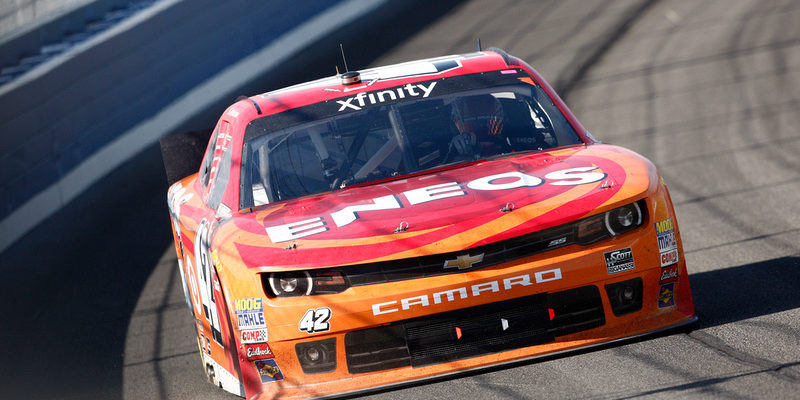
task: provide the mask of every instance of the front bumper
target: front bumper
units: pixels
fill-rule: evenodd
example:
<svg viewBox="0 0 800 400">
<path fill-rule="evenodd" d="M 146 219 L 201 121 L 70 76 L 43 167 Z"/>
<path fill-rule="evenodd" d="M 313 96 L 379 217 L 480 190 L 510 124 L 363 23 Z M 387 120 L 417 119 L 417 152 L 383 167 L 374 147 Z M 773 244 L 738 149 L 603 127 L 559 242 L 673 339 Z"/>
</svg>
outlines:
<svg viewBox="0 0 800 400">
<path fill-rule="evenodd" d="M 592 269 L 601 269 L 600 279 L 592 279 L 593 274 L 574 279 L 571 284 L 547 282 L 520 297 L 508 296 L 509 293 L 487 293 L 487 299 L 472 298 L 468 307 L 416 316 L 397 302 L 397 311 L 385 315 L 345 314 L 348 304 L 328 304 L 333 311 L 332 326 L 342 328 L 334 331 L 286 340 L 276 340 L 285 331 L 298 329 L 296 323 L 270 328 L 271 347 L 284 378 L 278 381 L 262 382 L 257 374 L 246 372 L 255 362 L 240 357 L 245 388 L 256 389 L 258 399 L 278 396 L 290 398 L 321 397 L 405 384 L 414 381 L 535 358 L 608 343 L 686 324 L 696 320 L 685 264 L 681 253 L 677 280 L 662 285 L 662 270 L 655 257 L 649 262 L 638 262 L 634 270 L 621 274 L 607 275 L 605 265 L 593 264 Z M 322 372 L 309 370 L 308 360 L 302 362 L 298 344 L 333 343 L 333 356 Z M 628 282 L 640 285 L 635 300 L 641 304 L 626 311 L 613 304 L 614 286 Z M 598 248 L 580 256 L 571 251 L 572 263 L 558 262 L 565 278 L 587 268 L 584 257 L 601 258 L 605 248 Z M 494 279 L 498 282 L 522 270 L 537 271 L 543 268 L 522 263 Z M 633 246 L 634 254 L 644 253 L 633 239 L 626 243 L 617 243 L 610 247 Z M 434 281 L 430 286 L 453 290 L 459 283 L 452 284 L 452 276 L 450 286 Z M 385 295 L 368 297 L 374 304 L 387 303 Z M 285 314 L 302 314 L 289 308 L 280 310 Z M 493 276 L 491 269 L 474 274 Z M 485 284 L 485 278 L 470 281 Z M 665 294 L 665 285 L 673 292 Z M 436 291 L 422 289 L 429 294 Z"/>
</svg>

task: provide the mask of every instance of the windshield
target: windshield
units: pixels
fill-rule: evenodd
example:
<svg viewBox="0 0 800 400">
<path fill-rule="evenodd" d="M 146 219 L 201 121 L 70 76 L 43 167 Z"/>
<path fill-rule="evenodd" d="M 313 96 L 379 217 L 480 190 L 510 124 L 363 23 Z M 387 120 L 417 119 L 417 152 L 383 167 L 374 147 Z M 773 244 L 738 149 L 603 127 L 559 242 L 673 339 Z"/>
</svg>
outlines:
<svg viewBox="0 0 800 400">
<path fill-rule="evenodd" d="M 246 130 L 242 162 L 240 207 L 245 208 L 342 188 L 353 185 L 436 168 L 449 164 L 466 162 L 514 153 L 535 151 L 582 142 L 571 126 L 546 94 L 522 70 L 505 70 L 420 82 L 319 103 L 291 110 L 252 121 Z"/>
</svg>

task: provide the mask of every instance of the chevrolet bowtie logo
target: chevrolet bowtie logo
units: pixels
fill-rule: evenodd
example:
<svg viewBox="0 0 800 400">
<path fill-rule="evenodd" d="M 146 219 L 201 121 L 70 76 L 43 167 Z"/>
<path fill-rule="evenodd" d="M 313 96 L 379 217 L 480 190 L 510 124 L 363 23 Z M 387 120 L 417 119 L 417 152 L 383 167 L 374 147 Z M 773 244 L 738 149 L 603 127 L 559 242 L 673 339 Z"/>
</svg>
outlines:
<svg viewBox="0 0 800 400">
<path fill-rule="evenodd" d="M 459 256 L 453 260 L 446 260 L 444 264 L 444 268 L 458 268 L 459 270 L 471 268 L 475 264 L 483 261 L 484 253 L 482 253 L 475 256 L 472 256 L 468 254 Z"/>
</svg>

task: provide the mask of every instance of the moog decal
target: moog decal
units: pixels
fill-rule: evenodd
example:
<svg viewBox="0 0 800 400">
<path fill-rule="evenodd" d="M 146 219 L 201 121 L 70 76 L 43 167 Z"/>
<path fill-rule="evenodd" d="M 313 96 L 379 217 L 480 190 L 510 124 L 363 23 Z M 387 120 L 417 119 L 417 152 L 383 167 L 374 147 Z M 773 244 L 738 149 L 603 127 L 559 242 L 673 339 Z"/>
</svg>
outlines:
<svg viewBox="0 0 800 400">
<path fill-rule="evenodd" d="M 264 328 L 266 327 L 263 311 L 262 299 L 260 297 L 236 299 L 234 303 L 239 329 Z"/>
<path fill-rule="evenodd" d="M 661 267 L 665 267 L 677 263 L 679 259 L 677 246 L 677 242 L 675 238 L 674 227 L 671 218 L 666 219 L 655 223 L 655 227 L 657 235 L 657 239 L 660 255 L 660 263 Z"/>
</svg>

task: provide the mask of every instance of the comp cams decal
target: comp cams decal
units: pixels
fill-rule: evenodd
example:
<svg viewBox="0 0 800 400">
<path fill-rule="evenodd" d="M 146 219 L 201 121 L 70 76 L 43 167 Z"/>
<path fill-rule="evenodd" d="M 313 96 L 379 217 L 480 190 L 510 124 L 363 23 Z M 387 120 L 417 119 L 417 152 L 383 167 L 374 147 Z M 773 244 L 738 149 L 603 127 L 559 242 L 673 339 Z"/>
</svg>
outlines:
<svg viewBox="0 0 800 400">
<path fill-rule="evenodd" d="M 265 328 L 262 329 L 244 330 L 241 331 L 241 342 L 244 344 L 251 344 L 264 343 L 268 341 L 268 330 Z"/>
<path fill-rule="evenodd" d="M 434 293 L 429 296 L 428 294 L 400 299 L 381 303 L 373 304 L 372 307 L 373 315 L 378 315 L 396 312 L 403 310 L 408 310 L 414 307 L 426 307 L 431 305 L 431 298 L 433 304 L 439 304 L 445 301 L 450 301 L 463 300 L 469 297 L 477 297 L 486 292 L 494 292 L 507 291 L 513 289 L 515 285 L 523 286 L 529 286 L 534 283 L 541 283 L 563 279 L 560 268 L 536 272 L 533 275 L 533 282 L 530 274 L 526 274 L 503 279 L 466 286 Z"/>
<path fill-rule="evenodd" d="M 635 265 L 632 253 L 632 249 L 629 247 L 604 253 L 605 262 L 607 267 L 608 274 L 613 274 L 629 270 L 634 269 Z"/>
<path fill-rule="evenodd" d="M 300 321 L 298 326 L 299 330 L 303 331 L 310 334 L 315 333 L 329 331 L 330 329 L 330 320 L 332 313 L 330 309 L 324 306 L 323 308 L 309 309 L 304 315 Z"/>
<path fill-rule="evenodd" d="M 656 222 L 655 225 L 660 256 L 660 261 L 661 267 L 665 267 L 669 265 L 675 264 L 679 261 L 678 256 L 677 242 L 676 242 L 673 223 L 670 217 L 664 220 Z"/>
<path fill-rule="evenodd" d="M 239 329 L 266 328 L 263 311 L 262 297 L 255 297 L 251 298 L 236 299 L 234 303 Z"/>
<path fill-rule="evenodd" d="M 598 167 L 589 166 L 566 169 L 550 172 L 542 178 L 516 171 L 492 175 L 476 179 L 465 184 L 457 182 L 451 182 L 410 190 L 402 193 L 410 207 L 425 203 L 468 194 L 467 189 L 477 191 L 491 191 L 506 190 L 527 187 L 535 187 L 545 184 L 559 186 L 571 186 L 588 184 L 600 181 L 606 177 L 605 173 L 598 171 Z M 324 217 L 317 217 L 286 224 L 266 227 L 266 232 L 273 243 L 285 242 L 325 232 L 331 229 L 329 221 Z M 349 205 L 330 214 L 330 221 L 337 227 L 343 227 L 358 220 L 360 212 L 387 210 L 404 208 L 399 195 L 393 194 L 372 199 L 372 204 Z"/>
<path fill-rule="evenodd" d="M 261 379 L 262 383 L 272 382 L 281 380 L 285 379 L 275 360 L 273 359 L 266 359 L 264 360 L 258 360 L 253 362 L 255 366 Z"/>
</svg>

